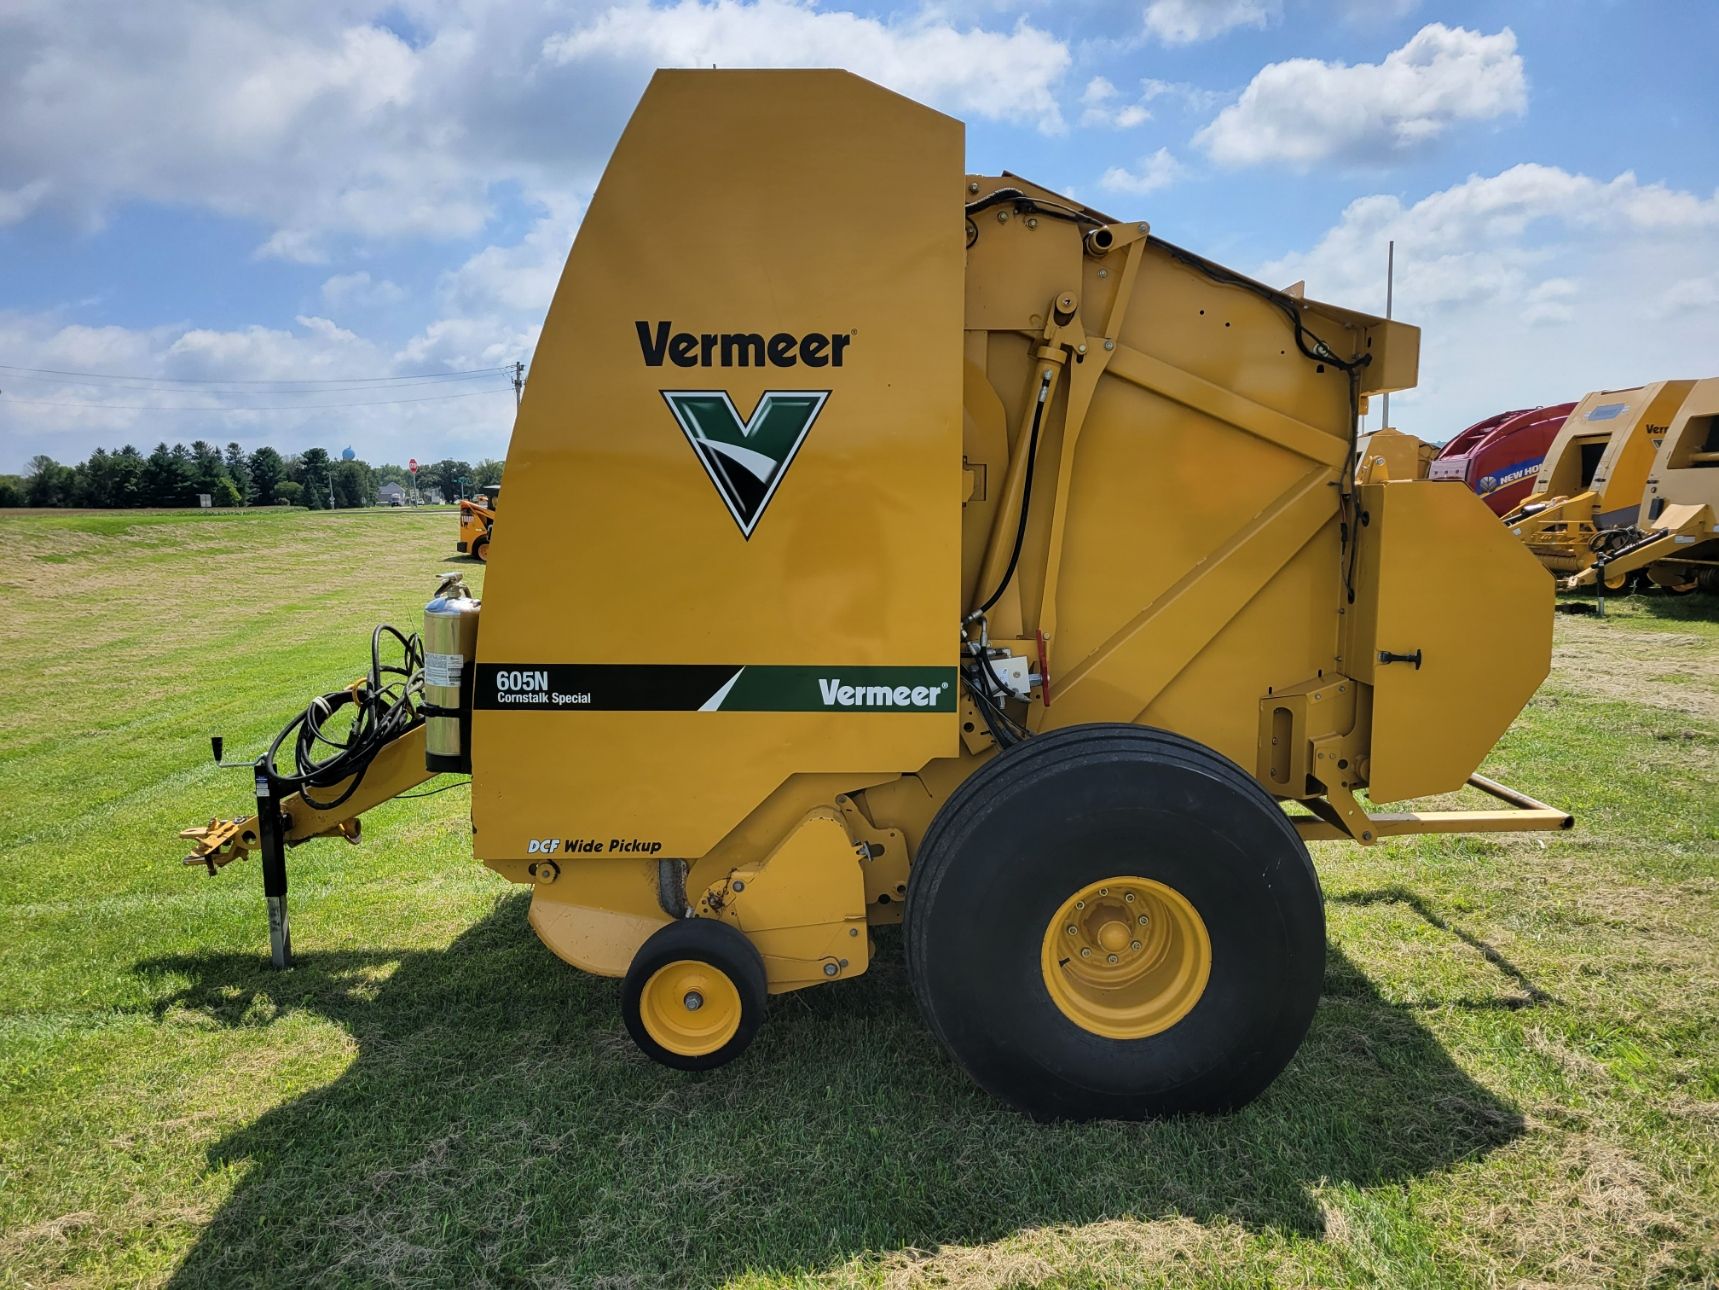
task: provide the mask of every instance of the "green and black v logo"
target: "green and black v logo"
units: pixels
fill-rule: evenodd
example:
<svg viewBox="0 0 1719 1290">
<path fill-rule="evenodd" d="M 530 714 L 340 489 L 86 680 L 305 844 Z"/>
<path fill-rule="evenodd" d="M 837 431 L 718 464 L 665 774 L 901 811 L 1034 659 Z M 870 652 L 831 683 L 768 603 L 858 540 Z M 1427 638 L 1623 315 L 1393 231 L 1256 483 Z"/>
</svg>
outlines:
<svg viewBox="0 0 1719 1290">
<path fill-rule="evenodd" d="M 744 537 L 749 538 L 829 396 L 829 391 L 765 391 L 748 420 L 743 421 L 726 391 L 660 391 Z"/>
</svg>

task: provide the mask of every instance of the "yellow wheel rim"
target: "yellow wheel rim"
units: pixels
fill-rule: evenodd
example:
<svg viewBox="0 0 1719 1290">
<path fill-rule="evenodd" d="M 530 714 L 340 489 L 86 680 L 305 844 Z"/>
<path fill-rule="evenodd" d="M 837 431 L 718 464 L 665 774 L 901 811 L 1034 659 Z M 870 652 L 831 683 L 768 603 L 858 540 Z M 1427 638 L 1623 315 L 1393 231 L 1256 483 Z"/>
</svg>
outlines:
<svg viewBox="0 0 1719 1290">
<path fill-rule="evenodd" d="M 642 1025 L 653 1040 L 667 1050 L 681 1056 L 703 1056 L 718 1051 L 734 1037 L 741 1023 L 741 994 L 732 980 L 717 967 L 699 960 L 677 960 L 658 969 L 645 983 L 639 1003 Z"/>
<path fill-rule="evenodd" d="M 1161 1033 L 1181 1021 L 1199 1001 L 1209 980 L 1212 955 L 1210 937 L 1203 920 L 1185 896 L 1161 882 L 1132 876 L 1120 876 L 1087 885 L 1069 897 L 1049 923 L 1043 940 L 1041 968 L 1050 998 L 1067 1018 L 1092 1034 L 1118 1039 L 1138 1039 Z"/>
</svg>

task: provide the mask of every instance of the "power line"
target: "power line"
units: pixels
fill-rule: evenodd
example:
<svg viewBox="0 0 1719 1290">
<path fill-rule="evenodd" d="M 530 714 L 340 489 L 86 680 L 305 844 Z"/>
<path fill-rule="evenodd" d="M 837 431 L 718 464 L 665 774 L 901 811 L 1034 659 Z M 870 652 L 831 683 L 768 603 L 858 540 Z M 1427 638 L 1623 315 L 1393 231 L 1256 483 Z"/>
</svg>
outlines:
<svg viewBox="0 0 1719 1290">
<path fill-rule="evenodd" d="M 231 396 L 254 397 L 312 395 L 368 391 L 385 392 L 418 386 L 454 384 L 507 376 L 509 369 L 486 369 L 480 372 L 442 378 L 375 378 L 397 382 L 390 385 L 363 382 L 359 377 L 350 382 L 329 382 L 328 386 L 296 389 L 208 389 L 209 393 Z M 105 390 L 113 388 L 101 381 L 59 376 L 21 374 L 8 379 L 57 386 L 75 386 Z M 148 385 L 121 385 L 114 392 L 148 392 L 153 389 L 182 394 L 193 391 L 177 388 L 165 382 Z M 113 378 L 140 381 L 154 378 Z"/>
<path fill-rule="evenodd" d="M 82 401 L 18 399 L 8 395 L 0 395 L 0 405 L 15 404 L 69 409 L 120 410 L 185 413 L 204 412 L 236 413 L 302 411 L 384 406 L 454 400 L 508 392 L 509 387 L 501 386 L 495 388 L 450 395 L 426 396 L 404 399 L 268 406 L 189 405 L 185 406 L 139 405 L 120 405 Z"/>
<path fill-rule="evenodd" d="M 90 378 L 95 380 L 138 381 L 172 384 L 223 385 L 318 385 L 363 383 L 372 384 L 418 380 L 446 379 L 512 373 L 512 366 L 387 376 L 340 378 L 288 378 L 266 379 L 188 378 L 161 376 L 134 376 L 56 369 L 46 369 L 0 364 L 0 370 L 43 375 Z"/>
</svg>

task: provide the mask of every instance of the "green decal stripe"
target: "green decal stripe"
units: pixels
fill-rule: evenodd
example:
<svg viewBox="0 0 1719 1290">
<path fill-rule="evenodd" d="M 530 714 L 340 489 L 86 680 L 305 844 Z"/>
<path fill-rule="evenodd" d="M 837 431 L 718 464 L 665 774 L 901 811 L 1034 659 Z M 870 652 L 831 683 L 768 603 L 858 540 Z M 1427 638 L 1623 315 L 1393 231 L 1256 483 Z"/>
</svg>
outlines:
<svg viewBox="0 0 1719 1290">
<path fill-rule="evenodd" d="M 499 663 L 481 662 L 475 669 L 474 704 L 478 710 L 629 711 L 685 712 L 716 711 L 793 712 L 954 712 L 957 707 L 957 667 L 808 665 Z"/>
<path fill-rule="evenodd" d="M 750 666 L 742 669 L 717 708 L 723 711 L 893 711 L 954 712 L 957 705 L 957 669 L 948 667 L 856 666 Z"/>
</svg>

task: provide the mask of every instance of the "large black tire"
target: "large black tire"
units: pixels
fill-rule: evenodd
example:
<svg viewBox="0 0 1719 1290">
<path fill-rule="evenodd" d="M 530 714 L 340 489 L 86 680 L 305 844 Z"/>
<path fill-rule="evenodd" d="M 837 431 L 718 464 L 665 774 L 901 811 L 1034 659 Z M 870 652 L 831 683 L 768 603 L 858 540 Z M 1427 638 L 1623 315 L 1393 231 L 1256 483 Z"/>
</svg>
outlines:
<svg viewBox="0 0 1719 1290">
<path fill-rule="evenodd" d="M 669 923 L 651 935 L 637 953 L 622 983 L 621 1011 L 627 1030 L 639 1048 L 656 1062 L 682 1070 L 706 1070 L 728 1063 L 747 1048 L 759 1028 L 767 1007 L 766 971 L 761 955 L 744 934 L 731 925 L 706 918 L 688 918 Z M 658 978 L 660 972 L 691 972 L 681 979 L 709 998 L 700 1000 L 699 1009 L 685 1016 L 688 1027 L 675 1036 L 659 1021 L 654 1027 L 646 1014 L 664 1001 L 647 999 L 647 990 L 659 991 L 666 980 L 672 987 L 673 978 Z M 725 1000 L 731 985 L 737 1021 L 731 1033 L 725 1029 L 700 1038 L 696 1030 L 700 1011 L 717 1008 L 719 993 Z"/>
<path fill-rule="evenodd" d="M 1318 882 L 1305 847 L 1277 802 L 1235 764 L 1195 742 L 1167 732 L 1122 724 L 1076 726 L 1033 738 L 982 766 L 958 789 L 932 822 L 911 871 L 905 916 L 908 968 L 919 1005 L 931 1029 L 979 1085 L 1036 1118 L 1125 1118 L 1233 1109 L 1258 1096 L 1289 1063 L 1307 1032 L 1320 996 L 1325 960 L 1324 912 Z M 1070 893 L 1123 874 L 1163 884 L 1191 903 L 1210 936 L 1209 977 L 1191 1010 L 1160 1032 L 1143 1038 L 1109 1038 L 1078 1024 L 1050 997 L 1047 928 Z"/>
<path fill-rule="evenodd" d="M 471 553 L 478 561 L 487 563 L 487 556 L 490 536 L 487 532 L 480 536 L 472 543 Z"/>
</svg>

